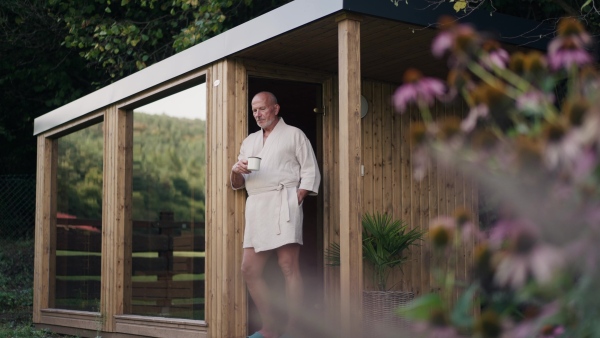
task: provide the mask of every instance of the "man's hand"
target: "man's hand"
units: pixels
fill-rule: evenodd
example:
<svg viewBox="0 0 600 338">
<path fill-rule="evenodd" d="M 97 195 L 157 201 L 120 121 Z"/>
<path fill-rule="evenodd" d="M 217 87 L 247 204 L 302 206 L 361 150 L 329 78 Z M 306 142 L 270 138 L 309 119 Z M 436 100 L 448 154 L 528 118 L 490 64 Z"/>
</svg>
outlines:
<svg viewBox="0 0 600 338">
<path fill-rule="evenodd" d="M 243 186 L 245 181 L 243 174 L 249 174 L 250 172 L 247 167 L 248 161 L 243 159 L 239 160 L 236 164 L 235 163 L 231 170 L 231 180 L 232 188 L 237 189 Z"/>
<path fill-rule="evenodd" d="M 297 192 L 298 201 L 298 205 L 302 204 L 303 201 L 306 196 L 308 195 L 309 191 L 304 189 L 298 189 Z"/>
<path fill-rule="evenodd" d="M 240 160 L 232 167 L 232 172 L 238 174 L 250 174 L 251 172 L 247 167 L 248 161 L 244 159 Z"/>
</svg>

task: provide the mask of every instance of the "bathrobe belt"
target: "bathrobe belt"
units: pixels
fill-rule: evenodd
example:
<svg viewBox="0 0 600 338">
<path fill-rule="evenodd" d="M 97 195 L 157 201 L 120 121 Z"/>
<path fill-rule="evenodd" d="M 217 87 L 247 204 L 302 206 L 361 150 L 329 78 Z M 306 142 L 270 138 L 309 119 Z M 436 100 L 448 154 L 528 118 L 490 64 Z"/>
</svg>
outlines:
<svg viewBox="0 0 600 338">
<path fill-rule="evenodd" d="M 287 188 L 297 187 L 298 183 L 294 182 L 288 183 L 284 183 L 280 182 L 277 186 L 272 186 L 254 189 L 248 191 L 248 195 L 255 195 L 267 192 L 275 191 L 279 191 L 279 218 L 277 224 L 278 226 L 276 234 L 279 235 L 281 232 L 281 227 L 280 220 L 281 222 L 282 213 L 287 223 L 291 222 L 290 221 L 290 214 L 288 200 L 288 195 Z"/>
</svg>

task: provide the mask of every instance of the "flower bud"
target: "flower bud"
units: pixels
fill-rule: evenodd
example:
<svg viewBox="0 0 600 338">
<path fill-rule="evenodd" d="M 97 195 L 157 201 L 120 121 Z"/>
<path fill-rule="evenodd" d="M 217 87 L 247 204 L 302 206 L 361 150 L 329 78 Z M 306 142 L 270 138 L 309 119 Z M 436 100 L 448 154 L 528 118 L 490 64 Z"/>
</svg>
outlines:
<svg viewBox="0 0 600 338">
<path fill-rule="evenodd" d="M 440 225 L 436 225 L 429 230 L 429 237 L 431 240 L 433 245 L 437 248 L 444 248 L 450 244 L 453 236 L 452 230 L 444 226 Z"/>
</svg>

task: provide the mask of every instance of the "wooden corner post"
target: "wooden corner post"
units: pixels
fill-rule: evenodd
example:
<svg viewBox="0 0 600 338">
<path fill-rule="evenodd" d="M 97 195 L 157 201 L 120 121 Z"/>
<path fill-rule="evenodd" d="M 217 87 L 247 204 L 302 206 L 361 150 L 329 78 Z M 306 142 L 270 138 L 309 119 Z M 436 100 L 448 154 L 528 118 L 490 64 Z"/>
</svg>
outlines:
<svg viewBox="0 0 600 338">
<path fill-rule="evenodd" d="M 56 139 L 48 138 L 44 135 L 39 135 L 37 139 L 36 207 L 35 224 L 35 243 L 34 276 L 33 319 L 33 323 L 41 323 L 41 310 L 54 306 L 54 284 L 56 237 L 56 174 L 58 158 L 58 144 Z"/>
<path fill-rule="evenodd" d="M 340 178 L 339 185 L 340 207 L 340 250 L 341 258 L 340 281 L 340 301 L 342 332 L 342 337 L 353 337 L 361 331 L 362 295 L 363 281 L 362 254 L 362 231 L 361 220 L 362 216 L 360 167 L 361 163 L 361 117 L 360 113 L 361 95 L 360 38 L 360 18 L 343 13 L 338 19 L 339 115 L 339 166 Z"/>
</svg>

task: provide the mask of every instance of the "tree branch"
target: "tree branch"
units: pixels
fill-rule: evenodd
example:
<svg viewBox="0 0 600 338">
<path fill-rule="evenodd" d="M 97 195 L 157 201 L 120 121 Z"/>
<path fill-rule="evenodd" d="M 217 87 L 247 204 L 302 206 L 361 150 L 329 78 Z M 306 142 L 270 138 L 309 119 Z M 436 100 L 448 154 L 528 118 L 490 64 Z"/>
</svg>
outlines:
<svg viewBox="0 0 600 338">
<path fill-rule="evenodd" d="M 578 16 L 582 14 L 577 10 L 572 7 L 563 0 L 552 0 L 553 2 L 559 6 L 568 14 L 572 16 Z"/>
</svg>

